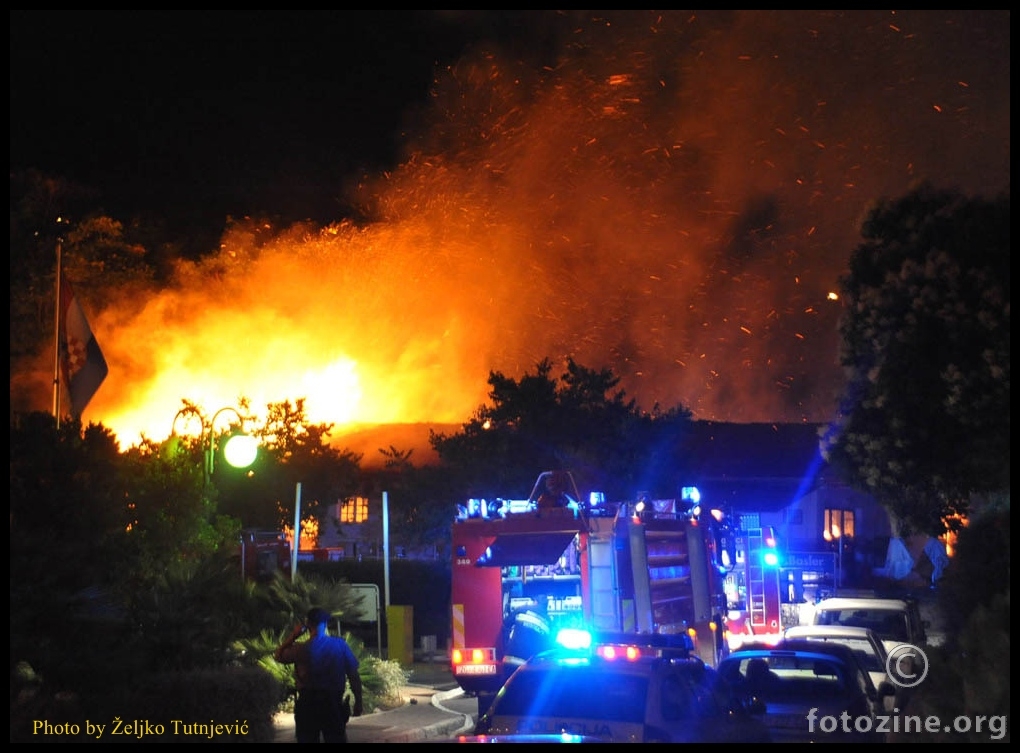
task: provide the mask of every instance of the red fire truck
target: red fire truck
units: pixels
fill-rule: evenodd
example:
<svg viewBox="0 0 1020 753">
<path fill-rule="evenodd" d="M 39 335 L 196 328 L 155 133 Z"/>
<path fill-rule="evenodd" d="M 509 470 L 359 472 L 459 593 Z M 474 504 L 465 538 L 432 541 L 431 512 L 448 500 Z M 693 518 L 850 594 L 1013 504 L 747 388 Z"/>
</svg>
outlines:
<svg viewBox="0 0 1020 753">
<path fill-rule="evenodd" d="M 289 578 L 291 567 L 291 547 L 285 532 L 254 529 L 243 529 L 240 535 L 239 552 L 243 579 L 265 582 L 272 580 L 279 571 Z"/>
<path fill-rule="evenodd" d="M 723 550 L 733 545 L 722 524 L 710 515 L 702 517 L 695 501 L 689 498 L 608 503 L 597 492 L 582 500 L 571 473 L 561 471 L 541 473 L 529 498 L 522 500 L 470 500 L 455 520 L 452 531 L 452 616 L 451 669 L 462 689 L 478 696 L 481 709 L 520 663 L 549 645 L 561 627 L 581 627 L 595 631 L 689 635 L 693 649 L 712 666 L 728 650 L 720 627 L 726 605 L 723 587 Z M 544 491 L 553 488 L 552 503 Z"/>
<path fill-rule="evenodd" d="M 782 633 L 780 578 L 780 555 L 774 529 L 769 526 L 734 531 L 735 553 L 734 566 L 726 575 L 724 581 L 727 604 L 727 641 L 730 649 L 735 649 L 745 642 L 777 640 Z"/>
</svg>

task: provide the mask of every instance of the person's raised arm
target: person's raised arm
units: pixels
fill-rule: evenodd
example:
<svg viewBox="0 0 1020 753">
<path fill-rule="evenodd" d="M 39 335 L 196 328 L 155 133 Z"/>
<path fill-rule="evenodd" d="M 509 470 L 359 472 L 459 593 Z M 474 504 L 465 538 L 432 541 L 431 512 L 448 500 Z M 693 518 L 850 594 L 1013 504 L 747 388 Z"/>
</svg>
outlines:
<svg viewBox="0 0 1020 753">
<path fill-rule="evenodd" d="M 306 628 L 303 623 L 299 623 L 295 627 L 290 635 L 274 652 L 274 658 L 278 661 L 286 663 L 292 661 L 292 657 L 285 657 L 285 653 L 304 632 L 306 632 Z"/>
</svg>

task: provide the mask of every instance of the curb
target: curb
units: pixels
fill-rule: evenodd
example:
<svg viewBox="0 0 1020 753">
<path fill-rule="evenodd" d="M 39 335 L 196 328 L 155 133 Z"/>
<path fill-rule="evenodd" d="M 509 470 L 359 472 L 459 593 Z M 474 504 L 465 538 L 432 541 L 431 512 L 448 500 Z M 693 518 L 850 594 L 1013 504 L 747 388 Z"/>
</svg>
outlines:
<svg viewBox="0 0 1020 753">
<path fill-rule="evenodd" d="M 415 742 L 440 738 L 445 738 L 472 732 L 474 728 L 474 721 L 473 716 L 449 711 L 442 706 L 442 702 L 448 699 L 461 696 L 465 693 L 462 688 L 457 688 L 436 692 L 430 699 L 431 705 L 441 711 L 450 714 L 449 718 L 415 729 L 387 736 L 379 742 L 395 743 Z"/>
</svg>

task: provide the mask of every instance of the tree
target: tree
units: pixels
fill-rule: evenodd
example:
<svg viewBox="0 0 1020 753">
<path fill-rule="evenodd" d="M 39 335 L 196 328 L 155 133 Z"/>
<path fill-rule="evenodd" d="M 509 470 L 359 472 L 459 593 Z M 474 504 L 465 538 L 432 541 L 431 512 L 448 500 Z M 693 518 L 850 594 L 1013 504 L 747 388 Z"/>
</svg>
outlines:
<svg viewBox="0 0 1020 753">
<path fill-rule="evenodd" d="M 967 513 L 972 496 L 995 493 L 1009 487 L 1010 281 L 1010 205 L 1008 195 L 991 201 L 921 186 L 900 200 L 883 202 L 871 212 L 863 228 L 864 241 L 853 253 L 848 274 L 841 279 L 845 308 L 840 327 L 842 342 L 841 361 L 847 372 L 847 384 L 836 428 L 824 447 L 827 457 L 857 487 L 875 497 L 896 516 L 904 536 L 912 531 L 940 534 Z"/>
<path fill-rule="evenodd" d="M 68 638 L 73 635 L 84 641 L 88 627 L 116 612 L 114 594 L 130 565 L 126 553 L 124 478 L 114 435 L 102 426 L 67 420 L 58 427 L 52 414 L 38 412 L 12 417 L 10 431 L 10 571 L 11 665 L 23 660 L 48 681 L 73 682 L 83 667 L 77 655 L 82 645 Z M 96 662 L 84 676 L 92 676 L 101 662 Z"/>
<path fill-rule="evenodd" d="M 539 361 L 534 372 L 516 380 L 496 371 L 489 374 L 491 405 L 481 406 L 459 434 L 430 433 L 430 441 L 447 469 L 459 478 L 465 495 L 487 498 L 527 494 L 539 472 L 564 468 L 573 471 L 581 487 L 600 490 L 616 500 L 632 496 L 638 489 L 675 495 L 682 467 L 677 456 L 682 439 L 690 425 L 690 412 L 680 407 L 667 411 L 642 412 L 618 385 L 619 379 L 609 369 L 593 370 L 568 360 L 565 372 L 554 379 L 550 360 Z"/>
<path fill-rule="evenodd" d="M 431 466 L 415 467 L 411 461 L 413 450 L 399 450 L 391 445 L 388 449 L 379 449 L 386 459 L 383 469 L 365 471 L 361 495 L 378 500 L 383 492 L 387 492 L 390 540 L 392 545 L 422 552 L 436 552 L 438 557 L 445 558 L 450 535 L 450 523 L 455 513 L 456 503 L 462 499 L 462 490 L 457 483 L 457 475 L 444 466 Z M 362 535 L 376 541 L 383 541 L 382 520 L 371 516 L 361 527 Z"/>
<path fill-rule="evenodd" d="M 147 439 L 122 454 L 122 466 L 129 480 L 124 494 L 127 511 L 126 540 L 134 562 L 130 576 L 139 583 L 163 576 L 179 565 L 190 566 L 224 548 L 233 551 L 241 524 L 235 519 L 219 514 L 214 496 L 204 486 L 203 457 L 203 437 L 174 438 L 161 445 Z"/>
<path fill-rule="evenodd" d="M 84 426 L 78 421 L 64 421 L 59 427 L 49 413 L 36 412 L 12 417 L 10 432 L 10 507 L 12 600 L 14 587 L 21 588 L 27 583 L 43 583 L 56 594 L 68 596 L 77 590 L 98 582 L 109 583 L 116 574 L 117 555 L 123 543 L 127 513 L 124 503 L 124 476 L 114 435 L 104 427 L 94 424 Z"/>
<path fill-rule="evenodd" d="M 315 518 L 322 524 L 327 507 L 356 494 L 360 480 L 360 456 L 349 450 L 339 450 L 329 445 L 328 439 L 332 424 L 311 424 L 306 417 L 304 399 L 268 404 L 266 421 L 252 432 L 260 439 L 259 456 L 252 468 L 239 472 L 221 463 L 213 480 L 218 492 L 219 512 L 239 518 L 245 527 L 279 528 L 293 523 L 293 507 L 297 482 L 302 484 L 302 516 L 304 520 Z M 248 411 L 246 401 L 242 401 L 241 412 Z"/>
<path fill-rule="evenodd" d="M 1010 593 L 1010 550 L 1011 528 L 1008 500 L 1001 504 L 989 506 L 972 516 L 967 526 L 961 529 L 952 566 L 948 568 L 938 587 L 937 597 L 950 643 L 955 643 L 963 632 L 967 621 L 982 607 L 989 607 L 997 596 Z"/>
<path fill-rule="evenodd" d="M 56 282 L 56 250 L 60 239 L 62 270 L 88 302 L 93 316 L 115 301 L 139 305 L 148 299 L 142 292 L 151 286 L 155 274 L 154 261 L 145 243 L 157 243 L 151 231 L 139 226 L 128 226 L 96 210 L 93 197 L 87 190 L 58 178 L 49 178 L 36 171 L 11 175 L 10 252 L 10 365 L 12 410 L 25 412 L 40 409 L 49 399 L 48 386 L 32 378 L 40 354 L 53 347 Z M 165 259 L 170 252 L 165 243 L 158 259 Z"/>
</svg>

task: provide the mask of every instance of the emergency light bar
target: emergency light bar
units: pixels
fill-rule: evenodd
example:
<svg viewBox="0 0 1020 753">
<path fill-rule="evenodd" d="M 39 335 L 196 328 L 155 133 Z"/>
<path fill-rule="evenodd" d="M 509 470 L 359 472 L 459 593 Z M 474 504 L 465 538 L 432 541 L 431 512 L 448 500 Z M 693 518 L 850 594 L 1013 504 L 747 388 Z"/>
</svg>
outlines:
<svg viewBox="0 0 1020 753">
<path fill-rule="evenodd" d="M 597 633 L 577 628 L 564 628 L 557 633 L 555 639 L 556 644 L 564 649 L 581 653 L 592 653 L 608 660 L 620 660 L 633 661 L 642 657 L 661 657 L 681 655 L 687 658 L 694 650 L 693 640 L 686 633 L 674 634 Z"/>
</svg>

